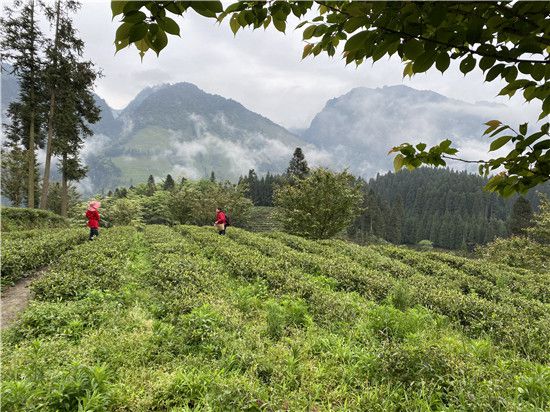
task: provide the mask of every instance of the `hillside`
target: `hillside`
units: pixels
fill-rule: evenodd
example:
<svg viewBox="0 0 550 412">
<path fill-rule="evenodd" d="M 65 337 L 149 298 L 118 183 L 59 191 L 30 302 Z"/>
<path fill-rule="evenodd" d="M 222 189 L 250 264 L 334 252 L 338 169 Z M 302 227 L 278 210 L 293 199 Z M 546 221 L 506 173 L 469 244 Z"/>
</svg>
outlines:
<svg viewBox="0 0 550 412">
<path fill-rule="evenodd" d="M 435 144 L 447 138 L 453 140 L 467 157 L 483 158 L 487 156 L 485 145 L 480 147 L 485 122 L 490 119 L 506 119 L 509 115 L 504 105 L 481 102 L 473 104 L 450 98 L 429 90 L 418 90 L 402 85 L 396 85 L 373 89 L 364 87 L 355 88 L 343 95 L 329 100 L 321 112 L 316 115 L 308 129 L 300 135 L 303 139 L 319 148 L 331 152 L 336 165 L 341 168 L 348 167 L 353 173 L 369 178 L 392 169 L 393 156 L 388 156 L 389 149 L 404 142 Z"/>
<path fill-rule="evenodd" d="M 209 176 L 211 171 L 221 178 L 235 180 L 246 170 L 253 168 L 263 173 L 284 168 L 295 146 L 308 146 L 296 136 L 266 118 L 247 109 L 239 103 L 220 96 L 206 93 L 191 83 L 179 83 L 171 85 L 164 85 L 145 89 L 122 111 L 109 128 L 102 127 L 102 133 L 108 137 L 92 156 L 87 157 L 91 170 L 91 180 L 96 188 L 112 188 L 117 185 L 128 185 L 144 182 L 150 174 L 162 179 L 169 173 L 177 177 L 197 178 Z M 112 169 L 117 171 L 113 176 Z"/>
<path fill-rule="evenodd" d="M 125 227 L 103 230 L 98 241 L 73 244 L 72 249 L 54 260 L 46 275 L 32 285 L 36 298 L 11 329 L 3 332 L 2 410 L 91 410 L 340 410 L 353 411 L 424 410 L 516 410 L 545 411 L 550 405 L 550 353 L 546 344 L 550 335 L 550 278 L 546 275 L 440 253 L 422 253 L 391 246 L 363 247 L 336 240 L 316 242 L 280 233 L 265 236 L 231 228 L 223 238 L 210 228 L 148 226 L 141 232 Z M 2 244 L 2 249 L 14 241 L 8 237 Z"/>
</svg>

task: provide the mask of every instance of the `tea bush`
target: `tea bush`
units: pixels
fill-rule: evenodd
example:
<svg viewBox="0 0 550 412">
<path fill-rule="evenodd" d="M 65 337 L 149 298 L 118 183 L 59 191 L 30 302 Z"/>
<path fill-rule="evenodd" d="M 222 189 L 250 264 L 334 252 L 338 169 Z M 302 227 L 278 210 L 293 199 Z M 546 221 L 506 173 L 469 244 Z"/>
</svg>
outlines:
<svg viewBox="0 0 550 412">
<path fill-rule="evenodd" d="M 58 229 L 48 230 L 41 229 L 22 232 L 13 232 L 3 235 L 1 246 L 2 264 L 1 270 L 2 284 L 8 284 L 13 283 L 31 271 L 47 265 L 54 261 L 67 251 L 76 245 L 83 242 L 87 239 L 88 235 L 85 229 Z"/>
</svg>

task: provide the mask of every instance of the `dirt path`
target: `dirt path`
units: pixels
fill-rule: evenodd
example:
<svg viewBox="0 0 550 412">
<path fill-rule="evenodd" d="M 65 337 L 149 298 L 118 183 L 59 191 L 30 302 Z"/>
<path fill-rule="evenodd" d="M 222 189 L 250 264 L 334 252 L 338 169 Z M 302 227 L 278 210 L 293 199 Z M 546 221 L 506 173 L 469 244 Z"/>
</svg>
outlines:
<svg viewBox="0 0 550 412">
<path fill-rule="evenodd" d="M 20 280 L 13 286 L 9 287 L 1 293 L 1 316 L 0 329 L 4 329 L 10 326 L 14 322 L 18 315 L 27 305 L 31 297 L 31 291 L 29 287 L 30 283 L 45 273 L 46 269 L 42 269 Z"/>
</svg>

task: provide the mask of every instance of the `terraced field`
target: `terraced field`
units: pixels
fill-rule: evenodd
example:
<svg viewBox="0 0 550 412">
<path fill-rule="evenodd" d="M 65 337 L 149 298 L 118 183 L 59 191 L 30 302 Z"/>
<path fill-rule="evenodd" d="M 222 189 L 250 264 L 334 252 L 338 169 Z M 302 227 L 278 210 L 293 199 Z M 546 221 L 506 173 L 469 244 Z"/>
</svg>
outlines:
<svg viewBox="0 0 550 412">
<path fill-rule="evenodd" d="M 542 411 L 550 409 L 550 275 L 437 253 L 425 253 L 389 246 L 363 247 L 336 240 L 315 242 L 281 233 L 256 234 L 230 227 L 227 237 L 218 236 L 212 228 L 147 226 L 143 233 L 127 227 L 105 230 L 96 242 L 73 242 L 71 248 L 58 248 L 47 275 L 33 283 L 34 299 L 13 327 L 3 332 L 2 387 L 2 410 L 86 410 L 146 411 L 155 410 L 424 411 Z M 14 253 L 16 243 L 33 238 L 14 234 L 1 245 Z M 69 231 L 52 234 L 52 242 L 62 242 Z M 24 264 L 20 272 L 33 266 Z"/>
</svg>

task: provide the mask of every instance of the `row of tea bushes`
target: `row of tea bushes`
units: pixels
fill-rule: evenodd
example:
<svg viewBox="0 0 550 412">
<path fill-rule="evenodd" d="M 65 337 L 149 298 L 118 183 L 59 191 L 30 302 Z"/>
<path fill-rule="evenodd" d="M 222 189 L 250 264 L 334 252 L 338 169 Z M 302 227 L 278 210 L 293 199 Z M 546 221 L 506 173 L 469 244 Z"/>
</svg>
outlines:
<svg viewBox="0 0 550 412">
<path fill-rule="evenodd" d="M 40 229 L 22 232 L 11 232 L 7 234 L 3 234 L 1 247 L 2 261 L 1 275 L 3 284 L 10 284 L 16 281 L 31 271 L 45 266 L 54 261 L 66 252 L 82 242 L 86 241 L 88 234 L 85 229 L 59 229 L 47 230 Z"/>
<path fill-rule="evenodd" d="M 523 356 L 545 362 L 550 358 L 546 342 L 550 342 L 550 312 L 548 304 L 491 285 L 484 280 L 476 283 L 476 278 L 471 275 L 462 275 L 441 262 L 432 262 L 432 271 L 441 275 L 427 274 L 396 259 L 395 270 L 385 271 L 389 264 L 386 257 L 379 258 L 377 249 L 372 253 L 370 248 L 356 246 L 362 251 L 352 258 L 344 250 L 338 254 L 343 245 L 335 246 L 327 242 L 316 242 L 290 235 L 280 233 L 271 235 L 267 238 L 234 229 L 232 236 L 262 251 L 272 257 L 277 257 L 288 266 L 301 268 L 312 274 L 330 277 L 336 280 L 339 288 L 358 292 L 371 299 L 380 301 L 391 298 L 400 300 L 404 306 L 422 305 L 448 317 L 459 324 L 469 336 L 476 337 L 491 336 L 496 342 L 504 347 L 512 349 Z M 493 299 L 489 296 L 481 296 L 474 291 L 475 285 L 483 282 L 497 296 Z M 423 258 L 422 252 L 405 251 L 417 255 L 419 261 Z M 283 242 L 279 246 L 273 240 Z M 293 253 L 288 247 L 292 247 L 297 253 Z"/>
</svg>

